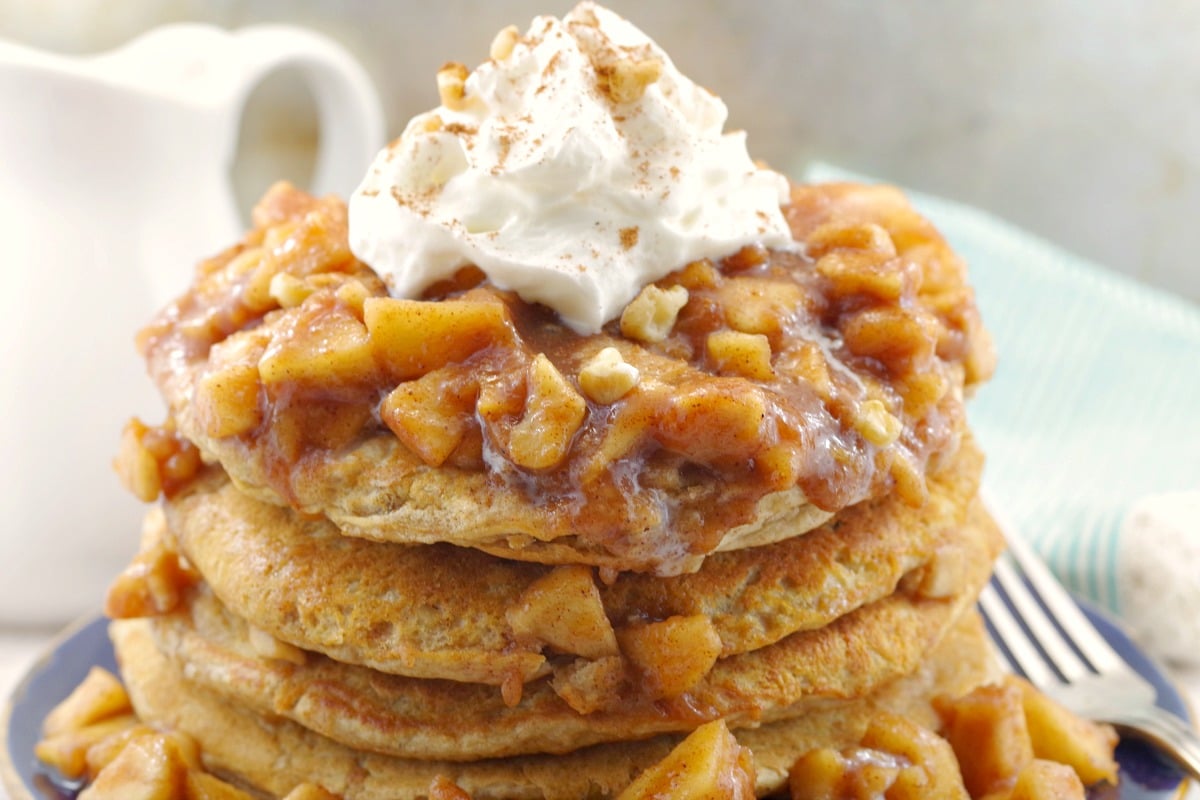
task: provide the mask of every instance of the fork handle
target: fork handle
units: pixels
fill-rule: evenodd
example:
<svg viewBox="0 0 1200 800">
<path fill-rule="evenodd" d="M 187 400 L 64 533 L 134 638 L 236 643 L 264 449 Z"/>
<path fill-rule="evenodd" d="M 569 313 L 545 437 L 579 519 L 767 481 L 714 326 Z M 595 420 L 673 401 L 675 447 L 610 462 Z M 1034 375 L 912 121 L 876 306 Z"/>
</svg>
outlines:
<svg viewBox="0 0 1200 800">
<path fill-rule="evenodd" d="M 1200 738 L 1194 730 L 1176 716 L 1156 707 L 1112 717 L 1106 720 L 1122 731 L 1146 740 L 1158 747 L 1163 753 L 1169 756 L 1196 780 L 1200 782 Z"/>
</svg>

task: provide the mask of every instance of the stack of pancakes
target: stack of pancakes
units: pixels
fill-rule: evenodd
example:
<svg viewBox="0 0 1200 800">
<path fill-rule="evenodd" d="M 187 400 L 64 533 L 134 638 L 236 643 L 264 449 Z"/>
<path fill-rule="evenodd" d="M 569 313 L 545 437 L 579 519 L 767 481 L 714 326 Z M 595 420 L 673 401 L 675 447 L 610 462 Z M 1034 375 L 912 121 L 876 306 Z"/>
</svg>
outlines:
<svg viewBox="0 0 1200 800">
<path fill-rule="evenodd" d="M 145 330 L 141 345 L 172 414 L 167 427 L 129 430 L 119 467 L 139 495 L 163 498 L 147 517 L 142 554 L 114 587 L 109 603 L 119 664 L 139 716 L 194 736 L 210 769 L 274 796 L 310 781 L 347 798 L 424 798 L 435 776 L 446 776 L 477 798 L 613 796 L 697 726 L 721 718 L 753 753 L 759 794 L 779 790 L 796 758 L 814 747 L 856 744 L 872 715 L 886 709 L 934 726 L 933 696 L 962 694 L 988 676 L 988 644 L 972 607 L 1000 547 L 1000 536 L 976 497 L 983 460 L 964 425 L 963 396 L 990 372 L 990 355 L 959 260 L 892 189 L 844 186 L 796 187 L 787 213 L 804 254 L 746 256 L 706 266 L 711 293 L 687 266 L 662 284 L 693 287 L 672 337 L 655 343 L 612 324 L 600 337 L 579 337 L 473 274 L 420 302 L 438 305 L 490 291 L 488 302 L 501 302 L 533 364 L 552 362 L 568 387 L 600 346 L 616 346 L 644 381 L 624 399 L 586 404 L 586 419 L 560 463 L 548 468 L 515 467 L 503 440 L 523 417 L 490 428 L 485 401 L 510 362 L 481 346 L 459 361 L 398 380 L 385 369 L 366 382 L 340 361 L 344 339 L 329 317 L 387 293 L 379 278 L 345 249 L 345 207 L 282 186 L 264 198 L 245 241 L 199 267 L 193 287 Z M 767 333 L 780 375 L 765 389 L 686 350 L 682 337 L 703 319 L 723 329 L 719 292 L 786 272 L 804 292 L 805 321 Z M 678 445 L 651 425 L 634 446 L 612 449 L 620 408 L 675 401 L 682 392 L 733 386 L 778 409 L 808 408 L 783 460 L 779 432 L 758 425 L 756 450 L 719 425 L 699 445 Z M 426 418 L 438 421 L 458 377 L 472 371 L 492 377 L 474 388 L 472 426 L 439 461 L 395 433 L 380 399 L 443 374 Z M 849 352 L 843 320 L 884 305 L 933 321 L 928 353 Z M 264 364 L 303 339 L 308 357 L 273 385 Z M 785 363 L 784 354 L 815 353 L 825 358 L 824 390 Z M 854 415 L 892 408 L 883 432 Z M 534 378 L 518 387 L 528 407 Z M 940 388 L 923 401 L 917 386 Z"/>
</svg>

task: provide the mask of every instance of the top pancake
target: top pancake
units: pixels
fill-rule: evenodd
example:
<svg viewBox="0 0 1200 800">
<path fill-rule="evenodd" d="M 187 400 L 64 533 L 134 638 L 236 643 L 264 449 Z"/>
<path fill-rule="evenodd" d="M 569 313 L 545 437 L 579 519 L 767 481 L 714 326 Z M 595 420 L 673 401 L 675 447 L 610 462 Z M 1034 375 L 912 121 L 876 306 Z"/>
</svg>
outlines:
<svg viewBox="0 0 1200 800">
<path fill-rule="evenodd" d="M 346 248 L 346 208 L 335 199 L 315 200 L 285 185 L 270 192 L 255 212 L 256 226 L 241 243 L 200 266 L 190 290 L 143 331 L 140 344 L 180 431 L 250 494 L 328 517 L 347 533 L 380 540 L 476 546 L 510 558 L 672 574 L 695 569 L 707 553 L 780 540 L 808 530 L 834 511 L 896 490 L 919 503 L 927 466 L 954 452 L 963 428 L 963 392 L 988 375 L 992 357 L 961 264 L 933 228 L 893 189 L 839 185 L 796 188 L 785 211 L 800 247 L 786 253 L 747 249 L 719 263 L 695 262 L 659 281 L 645 302 L 673 323 L 663 335 L 645 322 L 612 322 L 597 337 L 576 337 L 545 309 L 527 304 L 466 270 L 419 302 L 387 299 L 382 281 Z M 608 346 L 638 371 L 638 383 L 615 400 L 586 386 L 592 358 Z M 687 298 L 677 313 L 661 305 L 665 296 Z"/>
<path fill-rule="evenodd" d="M 229 610 L 280 640 L 346 662 L 415 677 L 502 684 L 518 675 L 526 682 L 549 671 L 548 655 L 561 665 L 566 655 L 513 635 L 507 618 L 532 584 L 550 573 L 551 567 L 499 559 L 475 550 L 444 545 L 406 546 L 347 537 L 325 519 L 311 518 L 244 496 L 216 469 L 164 504 L 172 539 Z M 710 556 L 696 573 L 666 578 L 622 572 L 609 584 L 594 580 L 606 616 L 616 627 L 675 616 L 705 615 L 720 638 L 722 657 L 757 650 L 798 631 L 819 628 L 854 609 L 889 595 L 904 576 L 924 567 L 950 574 L 970 543 L 961 528 L 977 486 L 983 458 L 969 439 L 946 467 L 931 477 L 929 502 L 916 508 L 893 496 L 859 504 L 809 533 L 773 544 Z M 960 579 L 943 575 L 942 591 L 954 590 Z"/>
</svg>

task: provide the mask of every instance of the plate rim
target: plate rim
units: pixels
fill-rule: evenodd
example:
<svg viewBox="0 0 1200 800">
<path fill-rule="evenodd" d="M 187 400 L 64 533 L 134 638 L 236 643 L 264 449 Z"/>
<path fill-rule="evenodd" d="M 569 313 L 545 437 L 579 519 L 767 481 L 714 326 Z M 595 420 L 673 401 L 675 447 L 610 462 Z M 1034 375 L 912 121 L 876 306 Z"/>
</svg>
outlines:
<svg viewBox="0 0 1200 800">
<path fill-rule="evenodd" d="M 0 713 L 0 784 L 9 795 L 10 800 L 45 800 L 34 795 L 18 770 L 10 752 L 10 723 L 19 699 L 24 697 L 33 681 L 49 667 L 64 646 L 88 629 L 107 619 L 103 613 L 96 612 L 79 617 L 55 634 L 41 649 L 4 700 Z M 1117 631 L 1126 641 L 1156 672 L 1166 686 L 1175 694 L 1190 719 L 1184 720 L 1195 728 L 1200 721 L 1187 696 L 1157 660 L 1143 649 L 1129 633 L 1125 625 L 1112 614 L 1089 601 L 1073 594 L 1072 598 L 1087 613 L 1097 617 Z M 1188 777 L 1184 776 L 1174 793 L 1163 800 L 1184 800 L 1193 785 Z"/>
</svg>

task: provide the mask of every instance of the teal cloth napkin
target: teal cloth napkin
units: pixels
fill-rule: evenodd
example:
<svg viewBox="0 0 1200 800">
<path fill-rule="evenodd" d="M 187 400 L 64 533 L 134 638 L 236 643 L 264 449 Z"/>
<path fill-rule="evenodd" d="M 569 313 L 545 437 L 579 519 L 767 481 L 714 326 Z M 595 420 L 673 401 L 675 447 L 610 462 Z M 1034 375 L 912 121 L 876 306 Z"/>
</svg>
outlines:
<svg viewBox="0 0 1200 800">
<path fill-rule="evenodd" d="M 1168 659 L 1200 663 L 1200 307 L 1097 266 L 975 208 L 916 192 L 907 192 L 914 206 L 933 221 L 967 263 L 984 321 L 995 339 L 999 360 L 994 380 L 980 389 L 970 406 L 971 424 L 988 458 L 985 492 L 1073 590 L 1123 616 L 1143 642 Z M 806 180 L 874 180 L 818 163 L 806 169 Z"/>
</svg>

